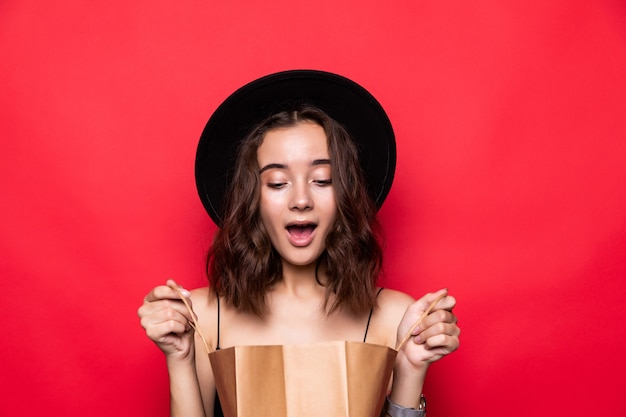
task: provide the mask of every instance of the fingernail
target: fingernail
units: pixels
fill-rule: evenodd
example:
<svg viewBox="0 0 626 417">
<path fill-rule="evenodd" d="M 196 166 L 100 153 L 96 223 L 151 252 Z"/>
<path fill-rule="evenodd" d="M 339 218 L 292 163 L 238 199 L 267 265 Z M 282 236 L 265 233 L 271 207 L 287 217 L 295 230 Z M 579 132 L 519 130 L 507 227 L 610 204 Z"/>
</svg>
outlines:
<svg viewBox="0 0 626 417">
<path fill-rule="evenodd" d="M 180 288 L 180 291 L 183 296 L 187 298 L 190 298 L 191 296 L 190 292 L 187 290 L 183 288 Z"/>
</svg>

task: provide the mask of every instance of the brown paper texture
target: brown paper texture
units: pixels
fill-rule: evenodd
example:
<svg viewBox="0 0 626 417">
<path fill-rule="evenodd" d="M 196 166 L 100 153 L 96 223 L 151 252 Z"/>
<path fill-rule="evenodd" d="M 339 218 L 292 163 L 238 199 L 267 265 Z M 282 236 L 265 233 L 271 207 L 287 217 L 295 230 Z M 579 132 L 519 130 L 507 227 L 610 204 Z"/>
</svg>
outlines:
<svg viewBox="0 0 626 417">
<path fill-rule="evenodd" d="M 240 346 L 211 352 L 209 355 L 222 408 L 226 417 L 255 417 L 264 416 L 287 417 L 379 417 L 381 411 L 397 352 L 385 346 L 356 342 L 338 341 L 305 345 L 265 346 Z"/>
</svg>

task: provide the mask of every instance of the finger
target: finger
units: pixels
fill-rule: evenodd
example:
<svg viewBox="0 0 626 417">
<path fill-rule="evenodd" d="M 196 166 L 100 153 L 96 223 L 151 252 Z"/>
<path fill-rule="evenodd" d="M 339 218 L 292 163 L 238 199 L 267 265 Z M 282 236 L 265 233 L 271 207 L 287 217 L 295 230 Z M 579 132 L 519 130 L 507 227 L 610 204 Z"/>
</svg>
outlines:
<svg viewBox="0 0 626 417">
<path fill-rule="evenodd" d="M 408 311 L 415 314 L 420 314 L 428 309 L 433 302 L 438 298 L 443 295 L 447 295 L 448 289 L 442 289 L 436 292 L 425 294 L 424 296 L 414 302 L 409 306 Z"/>
<path fill-rule="evenodd" d="M 424 330 L 414 337 L 414 341 L 417 343 L 422 343 L 434 337 L 441 335 L 456 337 L 460 336 L 460 329 L 456 324 L 452 323 L 439 322 Z"/>
<path fill-rule="evenodd" d="M 430 312 L 436 309 L 443 299 L 447 298 L 447 289 L 443 289 L 433 293 L 426 294 L 418 300 L 413 302 L 407 309 L 404 316 L 403 321 L 408 321 L 412 323 L 410 330 L 412 334 L 416 334 L 425 327 L 420 323 L 425 319 L 425 315 L 430 314 Z"/>
<path fill-rule="evenodd" d="M 457 324 L 457 318 L 451 311 L 445 310 L 436 310 L 431 313 L 426 317 L 422 321 L 419 327 L 421 332 L 439 323 L 448 323 Z M 414 334 L 418 334 L 420 332 L 414 332 Z"/>
<path fill-rule="evenodd" d="M 171 304 L 171 307 L 152 309 L 149 314 L 142 316 L 140 321 L 142 326 L 149 333 L 155 329 L 161 329 L 162 331 L 180 333 L 190 330 L 190 320 L 188 311 L 184 306 L 181 310 L 181 303 L 177 301 L 162 300 L 159 304 Z"/>
<path fill-rule="evenodd" d="M 433 303 L 439 298 L 443 297 L 447 290 L 443 289 L 435 293 L 430 293 L 415 301 L 408 306 L 398 330 L 404 332 L 409 331 L 413 334 L 418 331 L 419 322 L 423 319 L 426 312 L 434 308 Z"/>
<path fill-rule="evenodd" d="M 145 302 L 152 302 L 166 299 L 170 299 L 175 300 L 180 298 L 177 292 L 172 288 L 165 285 L 161 285 L 154 288 L 148 293 L 144 299 Z"/>
<path fill-rule="evenodd" d="M 181 320 L 192 321 L 192 318 L 186 306 L 180 300 L 160 299 L 160 300 L 149 302 L 145 302 L 138 310 L 138 315 L 140 319 L 144 319 L 156 321 L 162 321 L 168 319 L 179 317 Z"/>
<path fill-rule="evenodd" d="M 444 354 L 450 353 L 458 349 L 460 343 L 458 336 L 449 335 L 445 334 L 439 334 L 435 336 L 430 337 L 426 340 L 424 344 L 427 349 L 433 351 L 438 351 L 446 353 Z"/>
<path fill-rule="evenodd" d="M 192 317 L 192 319 L 197 326 L 198 315 L 193 311 L 192 299 L 191 298 L 191 293 L 187 290 L 180 286 L 173 280 L 169 279 L 167 282 L 168 287 L 172 288 L 176 292 L 183 303 Z"/>
<path fill-rule="evenodd" d="M 438 302 L 435 308 L 435 310 L 445 310 L 452 311 L 453 309 L 456 305 L 456 298 L 450 295 L 446 295 L 443 299 Z"/>
<path fill-rule="evenodd" d="M 172 335 L 180 336 L 189 331 L 192 330 L 187 321 L 183 322 L 175 320 L 169 320 L 159 323 L 152 323 L 145 327 L 147 336 L 152 340 L 156 342 L 164 342 L 171 338 Z"/>
<path fill-rule="evenodd" d="M 187 290 L 181 285 L 179 285 L 176 281 L 172 279 L 169 279 L 166 281 L 166 285 L 174 290 L 181 295 L 187 298 L 191 298 L 191 293 Z"/>
<path fill-rule="evenodd" d="M 169 285 L 163 285 L 155 287 L 144 299 L 144 301 L 150 302 L 158 300 L 167 299 L 180 299 L 181 294 L 189 299 L 190 293 L 185 289 L 179 286 L 172 280 L 168 280 L 167 283 Z M 178 290 L 174 289 L 178 287 Z"/>
<path fill-rule="evenodd" d="M 439 349 L 445 352 L 449 353 L 457 349 L 459 345 L 460 328 L 454 324 L 442 323 L 438 323 L 438 324 L 425 331 L 412 339 L 415 344 L 423 346 L 426 350 L 431 351 L 435 349 Z"/>
<path fill-rule="evenodd" d="M 147 323 L 160 323 L 171 320 L 178 321 L 183 323 L 189 320 L 189 314 L 187 310 L 180 301 L 168 300 L 159 300 L 161 301 L 151 303 L 143 307 L 142 314 L 140 316 L 142 320 Z"/>
<path fill-rule="evenodd" d="M 431 311 L 425 318 L 420 311 L 419 313 L 421 318 L 420 323 L 412 328 L 412 334 L 416 335 L 425 329 L 440 321 L 453 323 L 457 323 L 457 318 L 452 312 L 452 310 L 456 304 L 456 300 L 451 296 L 445 296 L 439 301 L 437 303 L 435 307 L 428 307 Z M 442 294 L 441 292 L 433 294 Z"/>
</svg>

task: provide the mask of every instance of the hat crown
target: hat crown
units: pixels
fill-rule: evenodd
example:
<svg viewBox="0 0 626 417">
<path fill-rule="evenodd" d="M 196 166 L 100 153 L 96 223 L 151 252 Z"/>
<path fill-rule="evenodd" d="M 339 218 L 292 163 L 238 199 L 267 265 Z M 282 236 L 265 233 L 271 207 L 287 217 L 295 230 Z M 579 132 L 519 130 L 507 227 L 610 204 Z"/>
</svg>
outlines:
<svg viewBox="0 0 626 417">
<path fill-rule="evenodd" d="M 248 134 L 253 127 L 271 115 L 296 105 L 307 104 L 321 109 L 345 128 L 355 143 L 359 152 L 359 160 L 363 170 L 369 195 L 378 207 L 382 205 L 390 190 L 395 172 L 396 152 L 394 131 L 388 117 L 381 105 L 366 89 L 347 78 L 333 73 L 315 70 L 290 70 L 264 76 L 243 86 L 230 95 L 215 111 L 204 128 L 197 148 L 195 169 L 196 183 L 201 201 L 214 222 L 219 225 L 221 221 L 224 195 L 230 181 L 230 173 L 235 161 L 239 144 Z"/>
</svg>

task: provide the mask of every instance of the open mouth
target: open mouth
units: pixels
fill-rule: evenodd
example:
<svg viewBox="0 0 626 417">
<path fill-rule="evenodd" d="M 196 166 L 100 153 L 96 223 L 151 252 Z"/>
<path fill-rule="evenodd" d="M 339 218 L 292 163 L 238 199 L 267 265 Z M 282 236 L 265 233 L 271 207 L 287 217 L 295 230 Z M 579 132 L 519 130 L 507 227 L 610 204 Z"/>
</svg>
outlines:
<svg viewBox="0 0 626 417">
<path fill-rule="evenodd" d="M 306 224 L 295 224 L 287 226 L 287 230 L 290 235 L 295 238 L 303 238 L 307 237 L 312 234 L 315 229 L 318 225 L 311 223 Z"/>
<path fill-rule="evenodd" d="M 297 224 L 291 224 L 286 227 L 288 233 L 291 241 L 298 246 L 305 245 L 310 243 L 313 234 L 317 226 L 315 223 L 299 223 Z"/>
</svg>

